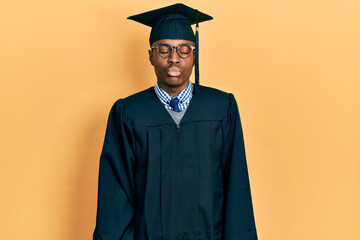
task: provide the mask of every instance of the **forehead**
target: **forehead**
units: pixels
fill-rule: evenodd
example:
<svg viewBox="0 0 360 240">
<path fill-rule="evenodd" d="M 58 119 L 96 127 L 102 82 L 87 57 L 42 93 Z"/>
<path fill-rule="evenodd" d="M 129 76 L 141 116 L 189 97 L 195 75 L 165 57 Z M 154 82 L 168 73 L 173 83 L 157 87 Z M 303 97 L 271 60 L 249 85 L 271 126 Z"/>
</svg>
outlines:
<svg viewBox="0 0 360 240">
<path fill-rule="evenodd" d="M 150 46 L 152 47 L 162 43 L 164 44 L 168 44 L 172 46 L 178 46 L 182 44 L 187 43 L 193 46 L 195 46 L 195 42 L 187 40 L 177 39 L 163 39 L 156 41 Z"/>
</svg>

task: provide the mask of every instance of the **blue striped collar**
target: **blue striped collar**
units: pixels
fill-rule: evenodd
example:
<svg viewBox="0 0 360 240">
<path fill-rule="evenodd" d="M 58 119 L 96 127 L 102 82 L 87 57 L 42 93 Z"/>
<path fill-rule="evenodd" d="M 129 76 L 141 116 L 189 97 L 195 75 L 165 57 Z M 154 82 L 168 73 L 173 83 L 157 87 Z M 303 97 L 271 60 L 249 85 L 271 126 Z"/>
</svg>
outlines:
<svg viewBox="0 0 360 240">
<path fill-rule="evenodd" d="M 189 106 L 192 95 L 193 85 L 189 79 L 189 82 L 186 88 L 183 90 L 176 96 L 179 100 L 179 110 L 181 111 L 185 109 Z M 157 82 L 154 88 L 155 92 L 159 99 L 162 103 L 166 109 L 173 110 L 171 106 L 170 107 L 170 102 L 174 97 L 173 97 L 160 88 L 160 87 Z"/>
</svg>

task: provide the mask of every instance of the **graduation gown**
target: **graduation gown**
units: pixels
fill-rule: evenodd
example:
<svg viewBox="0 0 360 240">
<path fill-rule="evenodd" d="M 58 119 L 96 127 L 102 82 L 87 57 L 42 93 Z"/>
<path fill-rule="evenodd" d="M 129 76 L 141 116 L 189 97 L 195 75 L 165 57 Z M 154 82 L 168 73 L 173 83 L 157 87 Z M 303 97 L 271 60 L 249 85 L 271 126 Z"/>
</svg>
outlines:
<svg viewBox="0 0 360 240">
<path fill-rule="evenodd" d="M 100 161 L 97 216 L 95 230 L 93 234 L 94 240 L 201 240 L 257 240 L 249 182 L 241 123 L 236 102 L 233 95 L 209 87 L 198 86 L 200 91 L 195 91 L 189 106 L 179 125 L 175 123 L 156 95 L 153 87 L 141 92 L 117 101 L 110 111 L 104 143 Z"/>
</svg>

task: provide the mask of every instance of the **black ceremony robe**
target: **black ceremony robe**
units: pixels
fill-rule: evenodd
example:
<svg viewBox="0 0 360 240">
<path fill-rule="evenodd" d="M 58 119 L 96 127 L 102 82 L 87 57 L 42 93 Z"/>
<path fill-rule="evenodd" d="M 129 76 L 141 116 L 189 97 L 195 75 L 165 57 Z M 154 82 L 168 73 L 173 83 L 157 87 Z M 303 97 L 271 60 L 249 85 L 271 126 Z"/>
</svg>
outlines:
<svg viewBox="0 0 360 240">
<path fill-rule="evenodd" d="M 257 236 L 254 219 L 241 123 L 236 102 L 233 95 L 199 85 L 179 126 L 175 123 L 156 95 L 153 87 L 141 92 L 117 101 L 113 106 L 110 112 L 100 163 L 96 228 L 93 235 L 94 240 L 206 240 L 256 240 Z"/>
</svg>

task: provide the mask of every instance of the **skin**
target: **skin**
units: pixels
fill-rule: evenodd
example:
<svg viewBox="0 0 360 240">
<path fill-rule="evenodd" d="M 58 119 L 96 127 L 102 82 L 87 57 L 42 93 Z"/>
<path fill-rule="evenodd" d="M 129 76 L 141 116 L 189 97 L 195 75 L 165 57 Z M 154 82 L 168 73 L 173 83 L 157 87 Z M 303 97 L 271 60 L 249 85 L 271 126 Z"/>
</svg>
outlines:
<svg viewBox="0 0 360 240">
<path fill-rule="evenodd" d="M 167 58 L 163 58 L 159 56 L 156 49 L 152 50 L 149 50 L 149 58 L 150 62 L 154 67 L 155 73 L 157 77 L 158 85 L 165 91 L 172 96 L 177 96 L 188 84 L 189 79 L 195 62 L 195 56 L 194 51 L 189 58 L 184 59 L 179 57 L 175 49 L 171 56 Z M 165 43 L 174 46 L 178 46 L 184 43 L 187 43 L 195 47 L 195 43 L 193 41 L 173 39 L 163 39 L 155 42 L 151 45 L 151 47 L 155 46 L 161 43 Z"/>
</svg>

